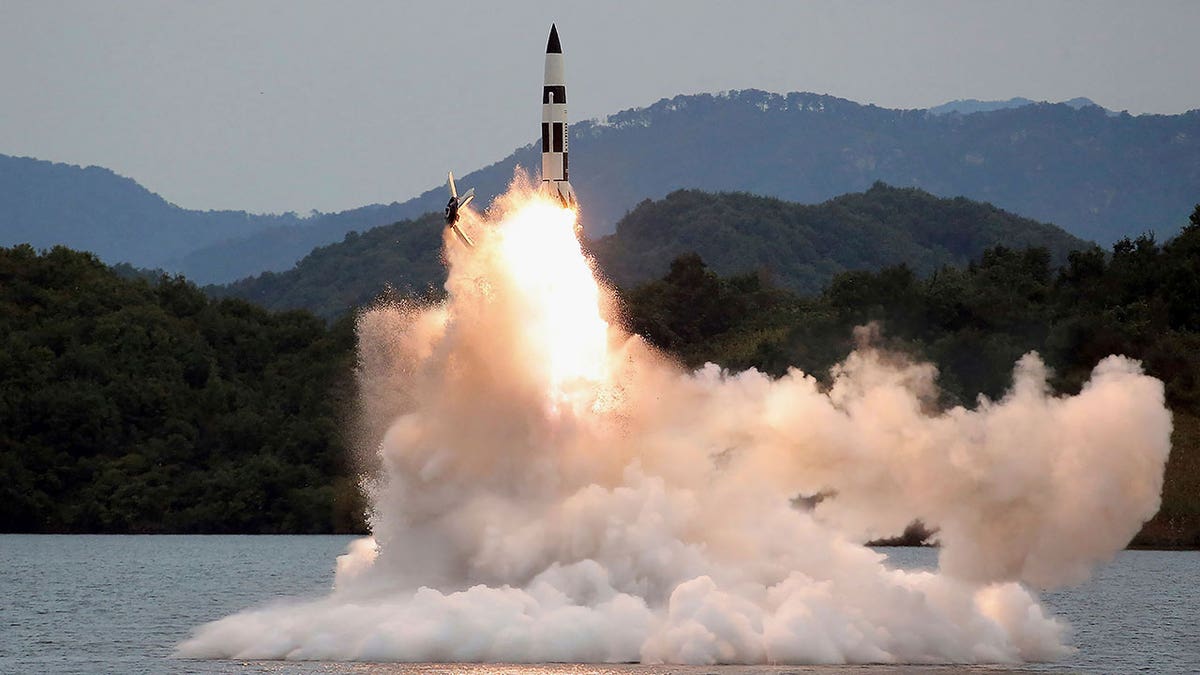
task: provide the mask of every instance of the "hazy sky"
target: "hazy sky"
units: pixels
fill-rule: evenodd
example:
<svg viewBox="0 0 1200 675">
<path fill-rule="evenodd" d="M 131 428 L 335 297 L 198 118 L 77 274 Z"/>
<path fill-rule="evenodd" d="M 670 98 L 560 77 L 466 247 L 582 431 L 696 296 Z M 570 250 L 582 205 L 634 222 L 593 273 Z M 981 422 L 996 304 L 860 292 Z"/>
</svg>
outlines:
<svg viewBox="0 0 1200 675">
<path fill-rule="evenodd" d="M 749 88 L 824 93 L 887 107 L 921 108 L 960 98 L 1061 100 L 1082 95 L 1116 111 L 1174 113 L 1200 107 L 1200 58 L 1195 51 L 1200 2 L 689 2 L 309 2 L 63 2 L 0 0 L 0 153 L 105 166 L 139 181 L 181 207 L 279 211 L 337 210 L 375 202 L 402 201 L 440 182 L 449 167 L 462 174 L 497 160 L 537 137 L 544 48 L 549 24 L 557 21 L 565 54 L 572 120 L 596 117 L 678 94 Z"/>
</svg>

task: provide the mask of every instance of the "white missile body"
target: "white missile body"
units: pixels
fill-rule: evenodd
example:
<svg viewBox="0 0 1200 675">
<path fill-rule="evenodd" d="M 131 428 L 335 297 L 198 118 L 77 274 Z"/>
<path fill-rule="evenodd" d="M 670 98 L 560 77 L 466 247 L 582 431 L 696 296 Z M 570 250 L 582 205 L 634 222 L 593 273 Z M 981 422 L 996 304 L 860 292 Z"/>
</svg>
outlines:
<svg viewBox="0 0 1200 675">
<path fill-rule="evenodd" d="M 552 25 L 546 49 L 542 109 L 541 137 L 542 143 L 542 176 L 543 186 L 563 203 L 564 207 L 573 208 L 576 204 L 576 197 L 568 179 L 568 145 L 567 104 L 564 69 L 564 60 L 556 26 Z"/>
</svg>

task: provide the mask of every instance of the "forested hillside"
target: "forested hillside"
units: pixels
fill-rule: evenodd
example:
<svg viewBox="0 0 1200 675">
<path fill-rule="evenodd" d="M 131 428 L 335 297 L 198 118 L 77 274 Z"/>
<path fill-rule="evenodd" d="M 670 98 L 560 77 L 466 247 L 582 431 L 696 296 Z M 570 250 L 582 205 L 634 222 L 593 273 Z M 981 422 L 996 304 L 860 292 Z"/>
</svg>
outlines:
<svg viewBox="0 0 1200 675">
<path fill-rule="evenodd" d="M 90 255 L 59 247 L 40 254 L 27 246 L 0 250 L 0 480 L 0 532 L 331 532 L 361 527 L 361 507 L 348 464 L 342 431 L 352 393 L 353 335 L 350 321 L 329 327 L 307 312 L 271 313 L 238 299 L 214 301 L 182 278 L 124 279 Z"/>
<path fill-rule="evenodd" d="M 844 270 L 875 269 L 907 261 L 919 274 L 928 274 L 942 266 L 964 264 L 993 245 L 1046 247 L 1058 262 L 1085 243 L 1052 226 L 1037 223 L 967 199 L 939 199 L 918 190 L 890 188 L 879 183 L 864 193 L 844 196 L 819 205 L 807 206 L 744 194 L 712 194 L 690 191 L 673 193 L 661 201 L 643 203 L 622 219 L 615 234 L 589 244 L 603 272 L 625 287 L 661 276 L 676 255 L 697 251 L 721 274 L 765 272 L 784 288 L 807 292 L 819 291 L 834 275 Z M 369 301 L 389 285 L 399 291 L 420 293 L 441 287 L 446 274 L 440 260 L 442 220 L 432 213 L 416 221 L 406 221 L 346 237 L 345 241 L 315 250 L 288 273 L 267 273 L 212 292 L 240 297 L 274 309 L 305 308 L 331 319 Z"/>
<path fill-rule="evenodd" d="M 369 230 L 363 233 L 351 232 L 341 242 L 316 249 L 300 261 L 295 268 L 283 273 L 269 272 L 225 286 L 206 288 L 212 295 L 220 297 L 239 297 L 271 309 L 306 309 L 328 319 L 335 319 L 365 305 L 389 287 L 403 294 L 422 295 L 441 287 L 446 275 L 441 252 L 444 223 L 441 214 L 429 214 L 416 220 L 408 220 Z"/>
<path fill-rule="evenodd" d="M 849 270 L 869 270 L 905 262 L 919 275 L 926 275 L 946 265 L 963 265 L 991 246 L 1046 247 L 1055 262 L 1065 262 L 1068 252 L 1085 246 L 1084 242 L 1051 225 L 1035 222 L 965 198 L 940 199 L 917 189 L 897 189 L 878 183 L 864 193 L 848 194 L 817 205 L 803 205 L 741 193 L 708 194 L 696 191 L 678 191 L 659 201 L 641 203 L 618 223 L 616 233 L 594 242 L 590 247 L 602 269 L 617 283 L 627 286 L 662 276 L 673 258 L 690 251 L 700 254 L 717 274 L 729 275 L 755 271 L 767 273 L 782 287 L 801 292 L 818 292 L 835 274 Z"/>
</svg>

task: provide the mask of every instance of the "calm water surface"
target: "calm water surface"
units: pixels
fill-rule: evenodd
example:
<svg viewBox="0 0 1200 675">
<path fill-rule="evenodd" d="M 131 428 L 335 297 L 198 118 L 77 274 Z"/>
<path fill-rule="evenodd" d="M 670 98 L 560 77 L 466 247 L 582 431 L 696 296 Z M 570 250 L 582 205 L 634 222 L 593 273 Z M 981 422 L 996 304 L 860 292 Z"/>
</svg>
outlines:
<svg viewBox="0 0 1200 675">
<path fill-rule="evenodd" d="M 1077 653 L 1066 661 L 1018 668 L 965 667 L 776 667 L 580 666 L 408 665 L 202 661 L 171 659 L 171 650 L 197 626 L 256 604 L 282 598 L 310 598 L 326 594 L 332 582 L 333 562 L 352 538 L 346 537 L 157 536 L 153 537 L 0 535 L 0 673 L 148 673 L 171 672 L 360 673 L 375 672 L 433 675 L 465 672 L 477 675 L 647 675 L 719 673 L 723 675 L 794 673 L 995 672 L 1200 672 L 1200 552 L 1126 551 L 1083 586 L 1044 595 L 1045 604 L 1072 624 Z M 933 567 L 936 553 L 929 549 L 886 549 L 891 564 L 908 569 Z"/>
</svg>

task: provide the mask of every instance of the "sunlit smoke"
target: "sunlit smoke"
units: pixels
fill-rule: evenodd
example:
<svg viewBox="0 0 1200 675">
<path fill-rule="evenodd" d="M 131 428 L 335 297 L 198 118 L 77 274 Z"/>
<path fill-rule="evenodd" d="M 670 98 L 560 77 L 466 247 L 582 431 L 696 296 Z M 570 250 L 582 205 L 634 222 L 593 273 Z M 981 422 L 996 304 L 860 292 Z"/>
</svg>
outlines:
<svg viewBox="0 0 1200 675">
<path fill-rule="evenodd" d="M 1043 609 L 1032 589 L 1078 582 L 1120 549 L 1157 508 L 1172 424 L 1160 382 L 1143 374 L 1138 363 L 1115 355 L 1103 360 L 1078 396 L 1053 396 L 1042 361 L 1032 353 L 1015 365 L 1012 390 L 1000 400 L 938 413 L 935 368 L 879 353 L 866 341 L 833 370 L 829 388 L 796 369 L 776 380 L 755 370 L 732 374 L 712 365 L 689 374 L 618 326 L 613 295 L 598 282 L 576 238 L 576 215 L 519 180 L 482 218 L 468 213 L 462 222 L 477 246 L 470 250 L 447 237 L 448 299 L 441 305 L 382 305 L 359 317 L 359 375 L 373 536 L 354 543 L 338 562 L 334 591 L 324 599 L 250 610 L 201 627 L 178 651 L 192 657 L 398 661 L 777 663 L 1011 662 L 1052 659 L 1066 654 L 1066 626 Z M 916 519 L 938 530 L 940 563 L 937 572 L 894 571 L 864 541 L 897 534 Z M 824 496 L 813 508 L 798 507 L 797 496 Z"/>
<path fill-rule="evenodd" d="M 526 345 L 545 356 L 551 390 L 556 397 L 565 394 L 564 388 L 574 384 L 585 386 L 603 381 L 607 364 L 607 323 L 600 315 L 600 288 L 585 259 L 576 236 L 577 212 L 545 199 L 533 198 L 509 218 L 498 232 L 499 257 L 513 283 L 513 289 L 525 305 L 522 322 Z"/>
</svg>

